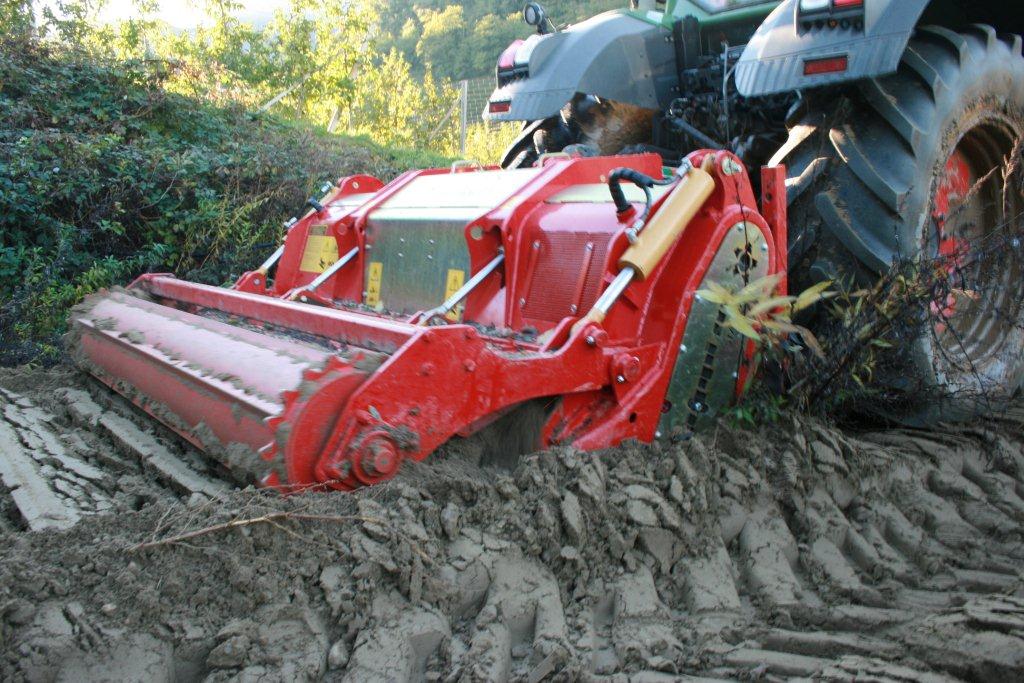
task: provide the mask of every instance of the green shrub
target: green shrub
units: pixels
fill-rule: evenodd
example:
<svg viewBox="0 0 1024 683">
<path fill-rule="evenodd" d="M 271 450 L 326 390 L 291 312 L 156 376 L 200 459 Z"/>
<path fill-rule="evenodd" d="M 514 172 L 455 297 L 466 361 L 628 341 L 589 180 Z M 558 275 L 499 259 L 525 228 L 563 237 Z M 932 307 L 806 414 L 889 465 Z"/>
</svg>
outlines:
<svg viewBox="0 0 1024 683">
<path fill-rule="evenodd" d="M 59 343 L 68 307 L 98 288 L 126 282 L 146 270 L 172 271 L 183 277 L 216 284 L 226 283 L 263 259 L 280 238 L 282 221 L 295 213 L 323 181 L 354 173 L 371 173 L 387 179 L 411 166 L 442 165 L 448 161 L 428 154 L 392 150 L 235 107 L 222 108 L 166 91 L 162 86 L 177 66 L 162 62 L 101 62 L 74 52 L 26 41 L 0 43 L 0 363 L 60 359 Z"/>
</svg>

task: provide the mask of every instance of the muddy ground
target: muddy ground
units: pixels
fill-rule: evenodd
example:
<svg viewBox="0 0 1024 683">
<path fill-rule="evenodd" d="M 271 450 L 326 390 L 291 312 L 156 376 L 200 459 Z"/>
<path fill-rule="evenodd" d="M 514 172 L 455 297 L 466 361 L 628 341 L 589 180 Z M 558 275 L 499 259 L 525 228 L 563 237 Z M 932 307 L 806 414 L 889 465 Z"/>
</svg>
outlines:
<svg viewBox="0 0 1024 683">
<path fill-rule="evenodd" d="M 562 448 L 528 457 L 513 471 L 480 470 L 451 453 L 407 469 L 391 484 L 349 495 L 314 494 L 288 497 L 229 487 L 209 463 L 70 370 L 0 372 L 0 680 L 468 681 L 782 679 L 936 681 L 955 679 L 999 681 L 1024 679 L 1024 410 L 968 426 L 928 432 L 893 430 L 854 433 L 793 416 L 754 433 L 726 426 L 677 446 L 627 445 L 595 455 Z"/>
</svg>

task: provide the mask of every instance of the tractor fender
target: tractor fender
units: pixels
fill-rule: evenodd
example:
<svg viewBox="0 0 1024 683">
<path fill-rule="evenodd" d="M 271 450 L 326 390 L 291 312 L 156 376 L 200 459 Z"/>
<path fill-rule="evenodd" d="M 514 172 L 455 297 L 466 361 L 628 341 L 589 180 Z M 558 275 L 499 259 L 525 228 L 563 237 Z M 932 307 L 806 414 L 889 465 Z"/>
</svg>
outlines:
<svg viewBox="0 0 1024 683">
<path fill-rule="evenodd" d="M 870 0 L 864 3 L 865 12 L 863 32 L 852 28 L 826 28 L 807 31 L 801 29 L 798 14 L 799 0 L 786 0 L 770 14 L 748 43 L 736 67 L 735 82 L 740 95 L 751 97 L 800 90 L 888 74 L 896 70 L 914 29 L 930 0 Z M 806 75 L 806 63 L 830 58 L 845 59 L 846 68 L 841 71 Z"/>
<path fill-rule="evenodd" d="M 484 119 L 491 121 L 532 121 L 557 115 L 562 107 L 578 92 L 652 109 L 666 107 L 673 86 L 677 85 L 674 51 L 669 31 L 663 26 L 647 22 L 619 10 L 601 14 L 556 33 L 533 36 L 520 46 L 516 55 L 516 63 L 528 63 L 527 75 L 500 86 L 492 93 L 489 102 L 509 103 L 507 110 L 498 112 L 488 105 L 483 112 Z"/>
</svg>

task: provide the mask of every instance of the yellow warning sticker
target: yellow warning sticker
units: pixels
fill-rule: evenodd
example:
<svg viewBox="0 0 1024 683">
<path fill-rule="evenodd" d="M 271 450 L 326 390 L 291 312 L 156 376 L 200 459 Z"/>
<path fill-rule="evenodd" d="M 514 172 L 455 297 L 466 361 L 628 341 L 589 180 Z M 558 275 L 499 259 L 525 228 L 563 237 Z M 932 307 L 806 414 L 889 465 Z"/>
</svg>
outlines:
<svg viewBox="0 0 1024 683">
<path fill-rule="evenodd" d="M 464 271 L 459 269 L 449 269 L 447 272 L 445 293 L 444 298 L 446 300 L 458 291 L 464 285 Z M 446 315 L 449 320 L 458 321 L 461 317 L 463 307 L 461 303 Z"/>
<path fill-rule="evenodd" d="M 328 228 L 324 225 L 311 226 L 309 231 L 299 269 L 304 272 L 321 273 L 336 262 L 340 256 L 336 239 L 328 233 Z"/>
<path fill-rule="evenodd" d="M 381 305 L 381 285 L 383 266 L 382 262 L 371 261 L 368 266 L 366 292 L 364 304 L 375 308 Z"/>
</svg>

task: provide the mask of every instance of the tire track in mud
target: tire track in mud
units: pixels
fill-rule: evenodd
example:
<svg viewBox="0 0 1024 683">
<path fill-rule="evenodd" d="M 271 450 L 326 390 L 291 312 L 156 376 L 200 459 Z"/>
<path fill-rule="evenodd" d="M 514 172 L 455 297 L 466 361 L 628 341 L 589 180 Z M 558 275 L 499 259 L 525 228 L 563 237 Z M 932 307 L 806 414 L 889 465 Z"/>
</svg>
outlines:
<svg viewBox="0 0 1024 683">
<path fill-rule="evenodd" d="M 73 375 L 44 372 L 36 383 L 3 378 L 0 438 L 12 432 L 41 472 L 60 463 L 60 450 L 103 474 L 86 502 L 53 486 L 54 494 L 82 518 L 68 529 L 29 533 L 8 523 L 0 529 L 9 551 L 0 561 L 0 673 L 13 680 L 86 680 L 113 673 L 124 679 L 420 680 L 451 681 L 783 679 L 928 681 L 1020 679 L 1024 674 L 1024 415 L 1018 409 L 983 423 L 931 432 L 900 430 L 851 433 L 796 416 L 754 433 L 724 427 L 678 447 L 626 445 L 593 456 L 562 448 L 528 457 L 511 473 L 480 470 L 449 454 L 411 468 L 391 484 L 350 495 L 278 496 L 254 491 L 198 490 L 219 481 L 196 454 L 150 429 L 126 407 L 88 390 Z M 270 512 L 284 517 L 140 551 L 130 547 L 239 520 L 253 520 Z"/>
</svg>

